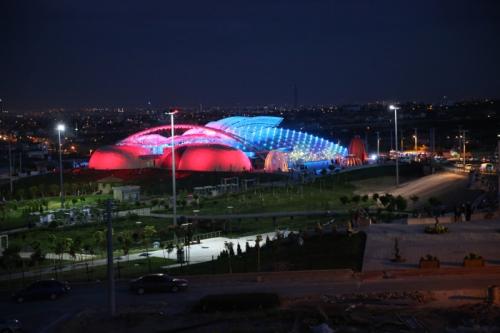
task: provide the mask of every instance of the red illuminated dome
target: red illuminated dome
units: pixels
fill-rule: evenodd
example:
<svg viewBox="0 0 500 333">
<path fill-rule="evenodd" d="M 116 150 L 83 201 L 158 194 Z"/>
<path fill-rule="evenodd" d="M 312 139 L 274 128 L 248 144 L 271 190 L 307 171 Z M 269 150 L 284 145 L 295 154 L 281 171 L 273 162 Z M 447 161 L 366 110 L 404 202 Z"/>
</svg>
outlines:
<svg viewBox="0 0 500 333">
<path fill-rule="evenodd" d="M 167 148 L 166 150 L 165 148 L 163 155 L 159 158 L 158 163 L 159 168 L 172 169 L 172 159 L 171 148 Z M 179 169 L 179 165 L 181 153 L 180 149 L 176 149 L 175 152 L 175 165 L 176 169 Z"/>
<path fill-rule="evenodd" d="M 148 167 L 148 161 L 139 158 L 139 156 L 149 154 L 149 149 L 137 146 L 106 146 L 101 148 L 100 148 L 93 153 L 89 161 L 89 168 L 104 170 L 125 169 L 136 169 Z"/>
<path fill-rule="evenodd" d="M 367 152 L 366 154 L 365 146 L 363 141 L 359 136 L 355 136 L 351 141 L 348 150 L 349 155 L 351 155 L 355 158 L 360 160 L 361 162 L 365 162 L 367 158 Z"/>
<path fill-rule="evenodd" d="M 247 171 L 251 170 L 251 163 L 248 157 L 241 151 L 237 149 L 229 147 L 218 145 L 203 146 L 193 146 L 186 148 L 179 162 L 179 170 L 194 171 Z"/>
</svg>

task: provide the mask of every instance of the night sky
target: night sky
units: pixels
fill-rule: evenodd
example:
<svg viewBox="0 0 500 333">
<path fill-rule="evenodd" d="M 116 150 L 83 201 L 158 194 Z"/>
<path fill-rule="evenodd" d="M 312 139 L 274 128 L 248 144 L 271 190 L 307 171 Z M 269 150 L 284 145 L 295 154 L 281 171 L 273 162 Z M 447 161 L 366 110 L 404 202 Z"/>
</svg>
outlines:
<svg viewBox="0 0 500 333">
<path fill-rule="evenodd" d="M 96 106 L 144 106 L 149 101 L 155 106 L 178 105 L 226 105 L 291 104 L 293 100 L 293 85 L 297 84 L 300 104 L 360 103 L 378 100 L 413 100 L 434 102 L 446 94 L 451 101 L 477 97 L 500 97 L 500 1 L 462 0 L 440 1 L 436 0 L 296 1 L 253 0 L 249 1 L 138 1 L 76 1 L 42 1 L 0 0 L 0 95 L 9 109 Z"/>
</svg>

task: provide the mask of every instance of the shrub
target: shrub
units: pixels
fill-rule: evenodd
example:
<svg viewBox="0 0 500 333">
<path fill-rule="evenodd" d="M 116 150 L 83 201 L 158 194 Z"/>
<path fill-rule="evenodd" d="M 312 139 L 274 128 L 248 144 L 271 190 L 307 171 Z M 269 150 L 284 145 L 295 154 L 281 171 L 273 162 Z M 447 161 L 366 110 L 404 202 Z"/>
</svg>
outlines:
<svg viewBox="0 0 500 333">
<path fill-rule="evenodd" d="M 339 199 L 342 205 L 344 205 L 348 204 L 350 200 L 349 199 L 347 196 L 341 196 Z"/>
<path fill-rule="evenodd" d="M 482 259 L 483 259 L 482 256 L 476 254 L 471 252 L 472 253 L 470 253 L 464 257 L 465 260 Z"/>
<path fill-rule="evenodd" d="M 435 256 L 430 255 L 432 254 L 428 254 L 424 257 L 421 257 L 420 261 L 438 261 L 438 258 Z"/>
</svg>

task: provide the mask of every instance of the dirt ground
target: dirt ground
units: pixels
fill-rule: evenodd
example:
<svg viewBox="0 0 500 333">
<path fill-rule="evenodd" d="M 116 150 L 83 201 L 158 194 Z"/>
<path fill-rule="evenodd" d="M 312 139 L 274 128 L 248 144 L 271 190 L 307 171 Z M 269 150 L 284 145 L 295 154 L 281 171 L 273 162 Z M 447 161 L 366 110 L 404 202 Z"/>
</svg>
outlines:
<svg viewBox="0 0 500 333">
<path fill-rule="evenodd" d="M 460 305 L 445 304 L 439 295 L 429 292 L 409 292 L 397 293 L 360 294 L 337 296 L 316 296 L 282 299 L 282 305 L 277 309 L 246 312 L 195 313 L 189 308 L 174 315 L 171 311 L 175 304 L 158 304 L 122 309 L 116 318 L 110 319 L 97 310 L 86 310 L 64 323 L 58 328 L 58 332 L 119 332 L 123 333 L 134 332 L 279 332 L 291 332 L 295 333 L 306 332 L 495 332 L 500 331 L 500 307 L 486 303 L 484 300 L 466 300 Z"/>
</svg>

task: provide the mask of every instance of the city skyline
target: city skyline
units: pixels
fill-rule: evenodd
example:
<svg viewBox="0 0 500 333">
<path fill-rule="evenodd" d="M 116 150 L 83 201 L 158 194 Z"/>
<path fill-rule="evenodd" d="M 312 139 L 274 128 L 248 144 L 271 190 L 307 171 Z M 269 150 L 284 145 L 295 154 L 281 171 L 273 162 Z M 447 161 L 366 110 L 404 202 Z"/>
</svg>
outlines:
<svg viewBox="0 0 500 333">
<path fill-rule="evenodd" d="M 498 4 L 493 1 L 454 1 L 399 3 L 393 1 L 344 3 L 326 1 L 258 2 L 233 4 L 229 2 L 210 4 L 195 1 L 179 4 L 151 1 L 145 5 L 131 2 L 81 3 L 52 2 L 31 4 L 8 1 L 2 3 L 2 41 L 0 95 L 7 109 L 23 109 L 53 107 L 79 108 L 93 105 L 138 107 L 150 105 L 263 105 L 267 104 L 308 105 L 361 103 L 379 100 L 421 101 L 430 102 L 439 100 L 446 96 L 453 101 L 475 98 L 497 98 L 500 85 L 499 47 L 494 41 L 500 26 Z"/>
</svg>

